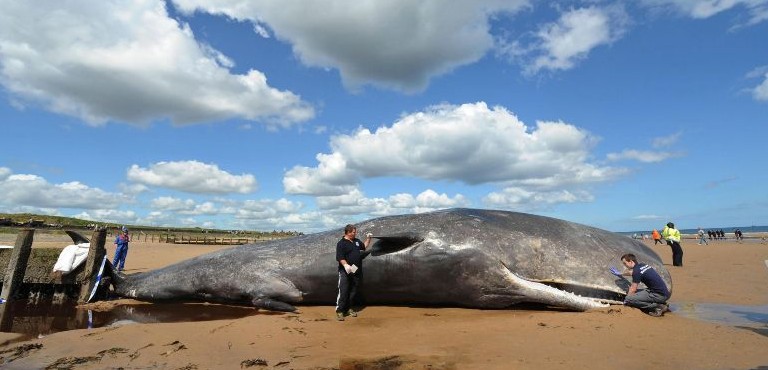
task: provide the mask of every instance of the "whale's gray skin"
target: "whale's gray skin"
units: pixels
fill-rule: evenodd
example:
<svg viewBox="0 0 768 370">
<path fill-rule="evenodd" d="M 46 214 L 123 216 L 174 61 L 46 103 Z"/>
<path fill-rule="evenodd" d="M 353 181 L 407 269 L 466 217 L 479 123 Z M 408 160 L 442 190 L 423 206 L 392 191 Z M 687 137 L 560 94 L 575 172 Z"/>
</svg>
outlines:
<svg viewBox="0 0 768 370">
<path fill-rule="evenodd" d="M 591 227 L 552 218 L 514 212 L 473 209 L 451 209 L 428 213 L 377 218 L 357 224 L 358 234 L 373 233 L 372 252 L 364 261 L 364 290 L 367 304 L 436 305 L 481 308 L 504 308 L 522 302 L 540 303 L 575 310 L 585 310 L 623 301 L 628 282 L 610 274 L 609 266 L 622 268 L 620 255 L 631 253 L 656 269 L 671 290 L 671 277 L 657 254 L 644 244 L 628 237 Z M 334 304 L 337 296 L 337 263 L 335 259 L 335 244 L 344 235 L 341 229 L 258 244 L 244 245 L 204 255 L 141 274 L 115 276 L 115 292 L 119 295 L 147 301 L 172 300 L 195 300 L 247 304 L 270 310 L 294 311 L 294 304 Z M 580 297 L 567 291 L 573 291 L 586 297 Z"/>
</svg>

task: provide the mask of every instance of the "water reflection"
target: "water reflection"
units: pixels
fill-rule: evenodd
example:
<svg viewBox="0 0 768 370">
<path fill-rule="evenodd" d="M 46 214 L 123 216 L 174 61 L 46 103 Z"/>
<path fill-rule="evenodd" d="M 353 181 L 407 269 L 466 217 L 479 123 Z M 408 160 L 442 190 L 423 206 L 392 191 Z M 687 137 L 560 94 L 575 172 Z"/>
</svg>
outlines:
<svg viewBox="0 0 768 370">
<path fill-rule="evenodd" d="M 256 314 L 260 311 L 250 307 L 235 306 L 201 303 L 164 303 L 129 305 L 119 305 L 107 311 L 96 311 L 77 307 L 74 301 L 57 304 L 40 302 L 33 304 L 25 300 L 20 300 L 7 304 L 0 305 L 0 310 L 4 311 L 0 323 L 0 331 L 26 334 L 32 336 L 46 335 L 57 332 L 77 329 L 94 328 L 131 323 L 162 323 L 203 321 L 240 318 Z"/>
<path fill-rule="evenodd" d="M 703 303 L 680 303 L 671 305 L 672 311 L 676 314 L 691 318 L 721 324 L 748 329 L 762 335 L 768 336 L 768 305 L 756 306 L 748 306 L 725 304 Z"/>
</svg>

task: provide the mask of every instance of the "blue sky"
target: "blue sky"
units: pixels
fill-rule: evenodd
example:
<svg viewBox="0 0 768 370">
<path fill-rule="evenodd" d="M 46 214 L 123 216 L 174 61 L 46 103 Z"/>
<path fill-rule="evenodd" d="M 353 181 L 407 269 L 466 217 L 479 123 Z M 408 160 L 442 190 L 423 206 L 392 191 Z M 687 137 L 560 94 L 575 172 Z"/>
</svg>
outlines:
<svg viewBox="0 0 768 370">
<path fill-rule="evenodd" d="M 460 207 L 502 209 L 551 216 L 616 231 L 648 230 L 673 220 L 680 228 L 768 225 L 768 0 L 525 1 L 521 0 L 204 1 L 0 1 L 0 131 L 0 212 L 53 214 L 114 223 L 230 229 L 319 231 L 374 217 Z"/>
</svg>

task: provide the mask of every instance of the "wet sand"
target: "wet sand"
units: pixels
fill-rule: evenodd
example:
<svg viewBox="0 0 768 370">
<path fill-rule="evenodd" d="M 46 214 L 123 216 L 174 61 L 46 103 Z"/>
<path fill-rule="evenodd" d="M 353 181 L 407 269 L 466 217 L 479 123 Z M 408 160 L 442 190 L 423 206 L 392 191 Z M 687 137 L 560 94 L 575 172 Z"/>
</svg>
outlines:
<svg viewBox="0 0 768 370">
<path fill-rule="evenodd" d="M 181 323 L 137 324 L 56 333 L 42 338 L 19 342 L 16 334 L 0 333 L 0 356 L 8 369 L 44 368 L 53 365 L 63 368 L 88 369 L 120 368 L 131 369 L 211 369 L 266 368 L 291 369 L 561 369 L 588 368 L 592 369 L 643 368 L 748 369 L 768 365 L 768 323 L 762 315 L 750 329 L 691 318 L 682 311 L 700 304 L 727 304 L 750 307 L 768 305 L 768 245 L 755 241 L 738 244 L 732 241 L 719 241 L 701 247 L 692 240 L 684 240 L 684 268 L 671 267 L 671 251 L 667 245 L 652 246 L 670 269 L 674 283 L 672 305 L 678 310 L 659 318 L 650 317 L 634 309 L 618 306 L 583 313 L 541 309 L 531 306 L 507 310 L 479 310 L 452 308 L 368 307 L 357 317 L 335 322 L 333 306 L 300 307 L 298 314 L 259 313 L 245 318 Z M 230 246 L 173 245 L 135 242 L 131 244 L 125 272 L 132 273 L 161 267 L 176 261 Z M 113 306 L 146 304 L 130 300 L 117 300 L 89 305 L 91 309 L 107 309 Z M 109 257 L 114 252 L 113 245 L 108 245 Z"/>
</svg>

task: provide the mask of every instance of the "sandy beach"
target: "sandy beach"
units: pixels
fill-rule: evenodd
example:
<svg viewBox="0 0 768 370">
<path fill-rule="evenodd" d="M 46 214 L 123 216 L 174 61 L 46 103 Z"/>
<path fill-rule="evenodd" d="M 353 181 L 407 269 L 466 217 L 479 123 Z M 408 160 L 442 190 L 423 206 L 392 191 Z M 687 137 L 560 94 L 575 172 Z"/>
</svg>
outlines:
<svg viewBox="0 0 768 370">
<path fill-rule="evenodd" d="M 741 244 L 731 241 L 717 241 L 701 247 L 691 239 L 684 242 L 684 268 L 671 267 L 671 250 L 665 245 L 651 246 L 662 258 L 673 277 L 672 312 L 660 318 L 651 317 L 631 308 L 619 306 L 585 312 L 569 312 L 529 306 L 503 310 L 372 306 L 363 310 L 358 317 L 337 323 L 331 306 L 301 306 L 299 313 L 266 313 L 259 310 L 244 318 L 189 322 L 133 324 L 61 332 L 30 340 L 21 340 L 18 334 L 0 332 L 0 357 L 8 369 L 66 368 L 79 369 L 230 369 L 249 368 L 310 369 L 619 369 L 657 368 L 662 369 L 750 369 L 768 365 L 768 315 L 753 315 L 751 326 L 703 320 L 696 312 L 698 307 L 725 305 L 741 306 L 746 312 L 755 307 L 764 313 L 768 300 L 768 246 L 755 239 Z M 182 245 L 135 242 L 131 244 L 126 266 L 128 273 L 147 271 L 207 252 L 232 246 Z M 91 304 L 81 309 L 105 310 L 121 305 L 144 305 L 148 303 L 123 299 Z M 35 247 L 55 245 L 55 241 L 41 241 Z M 108 256 L 113 254 L 115 246 L 107 244 Z"/>
</svg>

